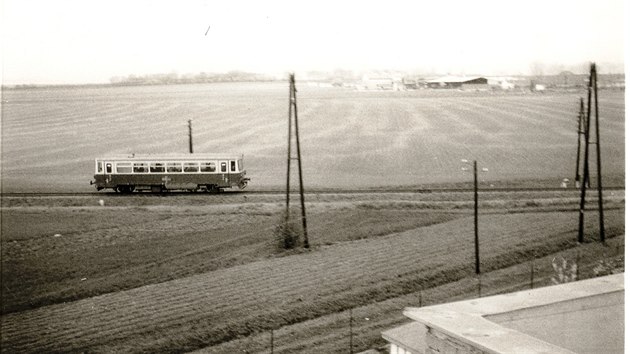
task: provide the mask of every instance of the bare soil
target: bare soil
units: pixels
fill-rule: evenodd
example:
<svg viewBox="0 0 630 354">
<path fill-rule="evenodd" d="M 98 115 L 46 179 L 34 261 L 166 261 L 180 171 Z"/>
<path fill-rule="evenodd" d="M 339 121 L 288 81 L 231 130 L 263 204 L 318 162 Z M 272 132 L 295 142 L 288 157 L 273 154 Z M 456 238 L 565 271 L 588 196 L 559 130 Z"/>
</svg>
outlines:
<svg viewBox="0 0 630 354">
<path fill-rule="evenodd" d="M 481 173 L 480 180 L 508 182 L 523 179 L 541 179 L 540 187 L 559 187 L 562 180 L 575 176 L 576 130 L 580 94 L 573 92 L 550 92 L 543 95 L 518 92 L 502 93 L 469 93 L 452 90 L 423 90 L 404 92 L 359 92 L 339 89 L 298 88 L 301 145 L 305 183 L 309 188 L 393 186 L 470 181 L 471 171 L 462 171 L 461 159 L 479 160 L 479 168 L 488 168 L 488 173 Z M 70 192 L 95 190 L 88 182 L 94 177 L 94 158 L 115 154 L 188 152 L 187 120 L 194 120 L 194 152 L 199 153 L 244 153 L 244 163 L 253 188 L 281 187 L 286 179 L 287 85 L 283 83 L 255 84 L 226 84 L 24 90 L 3 91 L 2 122 L 2 192 L 56 191 Z M 604 186 L 623 185 L 625 173 L 625 100 L 623 91 L 599 90 L 599 101 Z"/>
<path fill-rule="evenodd" d="M 472 294 L 468 284 L 474 278 L 472 192 L 426 193 L 322 193 L 307 194 L 307 214 L 310 250 L 279 250 L 274 231 L 284 212 L 283 194 L 163 195 L 15 196 L 2 198 L 2 352 L 79 351 L 188 351 L 202 348 L 213 353 L 252 348 L 267 352 L 266 339 L 271 330 L 278 331 L 277 352 L 312 351 L 336 352 L 347 339 L 345 312 L 351 309 L 380 320 L 357 322 L 355 350 L 381 345 L 379 332 L 402 322 L 402 308 L 415 301 L 419 292 L 459 283 L 453 293 L 429 296 L 426 301 L 434 302 Z M 581 249 L 585 278 L 603 259 L 618 268 L 623 263 L 624 217 L 624 190 L 605 191 L 608 251 L 593 251 L 598 236 L 594 194 L 588 193 L 587 246 L 576 246 L 578 192 L 568 190 L 552 192 L 489 192 L 480 194 L 480 244 L 485 294 L 523 286 L 523 268 L 494 278 L 489 275 L 540 258 L 536 285 L 547 285 L 551 266 L 543 257 Z"/>
</svg>

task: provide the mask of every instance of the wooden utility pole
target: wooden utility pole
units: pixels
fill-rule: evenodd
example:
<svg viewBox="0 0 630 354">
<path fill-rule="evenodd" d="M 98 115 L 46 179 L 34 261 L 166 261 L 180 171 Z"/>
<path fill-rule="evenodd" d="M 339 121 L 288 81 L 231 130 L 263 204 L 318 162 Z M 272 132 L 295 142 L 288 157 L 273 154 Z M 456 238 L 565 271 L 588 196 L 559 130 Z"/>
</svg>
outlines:
<svg viewBox="0 0 630 354">
<path fill-rule="evenodd" d="M 588 173 L 581 179 L 579 170 L 580 166 L 581 144 L 582 137 L 585 133 L 583 128 L 586 126 L 585 121 L 584 102 L 583 98 L 580 98 L 580 110 L 578 116 L 578 130 L 577 153 L 576 161 L 575 182 L 575 187 L 580 188 L 581 183 L 586 183 L 588 187 L 589 180 Z"/>
<path fill-rule="evenodd" d="M 295 158 L 298 162 L 299 185 L 301 208 L 301 214 L 304 242 L 304 248 L 309 248 L 309 244 L 307 230 L 307 225 L 305 207 L 303 181 L 299 135 L 296 91 L 294 74 L 290 74 L 289 81 L 290 81 L 289 104 L 288 140 L 287 169 L 286 199 L 285 222 L 288 223 L 290 215 L 290 181 L 291 161 Z M 293 131 L 292 126 L 294 122 L 295 128 L 294 130 L 296 143 L 297 157 L 292 157 L 291 148 Z"/>
<path fill-rule="evenodd" d="M 587 108 L 586 125 L 584 130 L 585 142 L 584 161 L 583 165 L 584 173 L 583 171 L 584 180 L 581 185 L 579 217 L 578 240 L 579 244 L 584 242 L 584 225 L 585 203 L 585 197 L 587 185 L 586 181 L 586 177 L 588 172 L 589 167 L 589 157 L 590 135 L 590 127 L 591 105 L 592 89 L 591 85 L 592 81 L 592 78 L 590 78 L 589 83 L 587 101 L 588 99 Z"/>
<path fill-rule="evenodd" d="M 599 218 L 600 238 L 601 242 L 605 242 L 605 236 L 602 187 L 601 176 L 601 152 L 600 147 L 599 124 L 597 85 L 596 63 L 592 63 L 590 69 L 590 76 L 588 90 L 588 98 L 585 133 L 584 174 L 584 180 L 581 186 L 580 211 L 579 219 L 578 242 L 584 242 L 584 227 L 585 199 L 589 160 L 590 130 L 590 121 L 593 103 L 594 100 L 596 139 L 595 143 L 596 147 L 597 162 Z"/>
<path fill-rule="evenodd" d="M 188 120 L 189 134 L 189 153 L 193 154 L 193 149 L 192 132 L 192 120 L 190 119 Z"/>
<path fill-rule="evenodd" d="M 475 264 L 475 272 L 478 276 L 480 273 L 480 266 L 479 245 L 478 208 L 479 210 L 478 195 L 478 175 L 477 160 L 473 160 L 473 173 L 474 181 L 473 179 L 474 202 L 474 242 Z M 470 162 L 464 158 L 460 161 L 467 164 Z M 486 172 L 488 168 L 483 168 L 482 171 Z M 462 168 L 462 170 L 467 170 L 467 168 Z"/>
<path fill-rule="evenodd" d="M 480 273 L 479 247 L 478 224 L 478 181 L 477 162 L 475 159 L 473 164 L 474 172 L 474 220 L 475 254 L 475 270 L 477 275 L 481 274 Z"/>
<path fill-rule="evenodd" d="M 600 241 L 605 244 L 605 236 L 604 219 L 603 204 L 602 181 L 601 154 L 600 141 L 599 120 L 598 97 L 597 74 L 595 63 L 591 63 L 591 81 L 592 83 L 594 94 L 595 121 L 596 139 L 597 167 L 598 196 L 599 218 Z"/>
</svg>

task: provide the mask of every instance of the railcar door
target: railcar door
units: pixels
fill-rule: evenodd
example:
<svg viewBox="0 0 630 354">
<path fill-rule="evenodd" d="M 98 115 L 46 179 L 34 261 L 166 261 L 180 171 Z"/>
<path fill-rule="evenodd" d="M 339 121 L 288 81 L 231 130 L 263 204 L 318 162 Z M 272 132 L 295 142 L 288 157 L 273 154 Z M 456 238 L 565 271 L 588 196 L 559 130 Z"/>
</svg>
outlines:
<svg viewBox="0 0 630 354">
<path fill-rule="evenodd" d="M 114 165 L 113 167 L 113 163 L 108 161 L 106 161 L 104 162 L 105 182 L 105 187 L 109 187 L 110 184 L 112 180 L 111 174 L 112 176 Z"/>
<path fill-rule="evenodd" d="M 226 185 L 228 184 L 229 180 L 228 161 L 224 160 L 220 161 L 219 160 L 220 167 L 220 171 L 223 184 Z"/>
<path fill-rule="evenodd" d="M 229 163 L 229 173 L 232 174 L 232 177 L 229 182 L 230 186 L 233 186 L 234 180 L 233 182 L 234 177 L 237 173 L 237 161 L 235 160 L 230 160 Z"/>
</svg>

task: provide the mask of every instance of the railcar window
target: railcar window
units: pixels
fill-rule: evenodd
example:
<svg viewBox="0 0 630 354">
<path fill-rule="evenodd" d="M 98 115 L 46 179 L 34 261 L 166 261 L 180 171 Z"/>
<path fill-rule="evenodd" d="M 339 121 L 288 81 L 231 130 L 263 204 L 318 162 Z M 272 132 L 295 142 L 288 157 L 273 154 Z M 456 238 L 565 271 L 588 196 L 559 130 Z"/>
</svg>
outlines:
<svg viewBox="0 0 630 354">
<path fill-rule="evenodd" d="M 107 163 L 106 166 L 106 173 L 112 173 L 112 165 L 111 163 Z"/>
<path fill-rule="evenodd" d="M 184 163 L 184 172 L 199 172 L 199 163 L 195 162 L 188 162 Z"/>
<path fill-rule="evenodd" d="M 116 173 L 130 173 L 132 172 L 132 168 L 131 163 L 116 163 Z"/>
<path fill-rule="evenodd" d="M 230 171 L 232 172 L 236 172 L 236 161 L 230 161 Z"/>
<path fill-rule="evenodd" d="M 202 162 L 201 165 L 201 172 L 216 172 L 216 163 L 214 162 Z"/>
<path fill-rule="evenodd" d="M 238 162 L 238 170 L 241 171 L 243 170 L 243 166 L 242 168 L 243 163 L 241 159 L 239 159 Z"/>
<path fill-rule="evenodd" d="M 103 163 L 99 161 L 98 163 L 97 161 L 97 173 L 102 173 L 103 171 Z"/>
<path fill-rule="evenodd" d="M 150 172 L 153 173 L 164 173 L 165 171 L 165 164 L 163 163 L 151 163 L 150 166 Z"/>
<path fill-rule="evenodd" d="M 225 162 L 221 162 L 221 172 L 227 172 L 227 163 Z"/>
<path fill-rule="evenodd" d="M 167 163 L 167 172 L 172 173 L 181 173 L 182 171 L 182 164 L 180 163 Z"/>
<path fill-rule="evenodd" d="M 149 172 L 148 165 L 147 163 L 134 163 L 133 166 L 133 172 L 136 173 L 147 173 Z"/>
</svg>

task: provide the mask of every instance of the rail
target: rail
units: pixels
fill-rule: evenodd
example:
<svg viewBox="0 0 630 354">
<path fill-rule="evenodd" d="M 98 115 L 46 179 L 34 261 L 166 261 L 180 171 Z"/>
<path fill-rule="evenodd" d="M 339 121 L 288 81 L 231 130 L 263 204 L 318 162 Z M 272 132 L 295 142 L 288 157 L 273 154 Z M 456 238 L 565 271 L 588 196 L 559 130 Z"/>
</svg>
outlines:
<svg viewBox="0 0 630 354">
<path fill-rule="evenodd" d="M 329 194 L 399 194 L 422 193 L 470 193 L 472 188 L 402 188 L 358 189 L 314 188 L 304 192 L 308 195 Z M 131 197 L 140 195 L 147 196 L 153 195 L 157 196 L 172 195 L 178 195 L 182 196 L 189 195 L 218 195 L 200 192 L 169 192 L 159 193 L 143 192 L 127 194 L 121 194 L 113 192 L 6 192 L 0 193 L 0 197 L 76 197 L 99 196 L 122 196 Z M 530 192 L 556 192 L 577 193 L 577 190 L 570 188 L 543 188 L 509 187 L 499 188 L 500 187 L 483 188 L 479 187 L 479 192 L 500 192 L 507 193 Z M 244 191 L 240 190 L 230 191 L 225 191 L 217 194 L 220 195 L 278 195 L 286 193 L 286 190 L 274 189 L 259 189 Z M 605 191 L 612 191 L 625 190 L 625 186 L 613 186 L 604 188 Z M 298 193 L 298 190 L 292 191 L 292 193 Z"/>
</svg>

